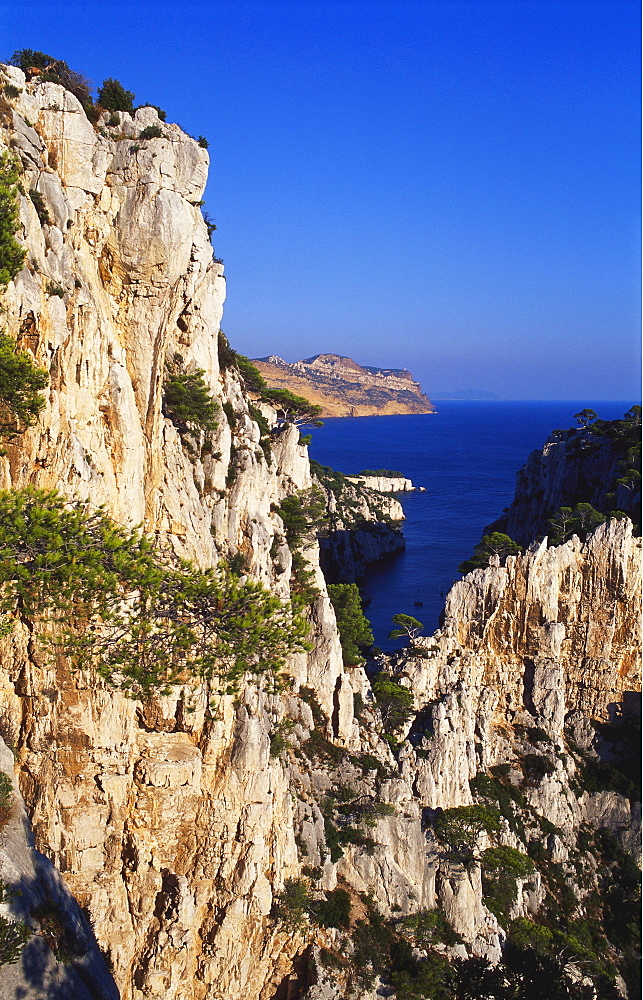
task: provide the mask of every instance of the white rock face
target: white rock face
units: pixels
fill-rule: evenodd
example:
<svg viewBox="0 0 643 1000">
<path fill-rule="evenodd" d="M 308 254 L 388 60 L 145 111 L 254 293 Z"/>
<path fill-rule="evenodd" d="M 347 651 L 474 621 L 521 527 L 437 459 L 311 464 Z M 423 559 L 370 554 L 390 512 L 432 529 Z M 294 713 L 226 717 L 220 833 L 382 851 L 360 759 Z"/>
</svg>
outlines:
<svg viewBox="0 0 643 1000">
<path fill-rule="evenodd" d="M 268 1000 L 295 979 L 292 961 L 308 947 L 303 934 L 276 919 L 274 905 L 288 877 L 302 877 L 303 865 L 320 867 L 317 891 L 347 886 L 357 904 L 359 893 L 373 893 L 385 917 L 440 905 L 465 941 L 458 951 L 498 960 L 503 933 L 483 901 L 479 869 L 455 865 L 431 832 L 434 811 L 473 803 L 472 778 L 497 762 L 520 768 L 518 727 L 539 727 L 547 740 L 548 773 L 524 789 L 530 807 L 558 828 L 546 849 L 561 865 L 580 823 L 605 824 L 632 850 L 641 812 L 616 792 L 572 795 L 573 762 L 563 759 L 565 732 L 592 748 L 592 719 L 604 719 L 640 685 L 639 631 L 640 545 L 627 521 L 609 522 L 584 544 L 575 539 L 555 549 L 541 547 L 465 577 L 449 594 L 445 626 L 430 639 L 419 639 L 391 666 L 412 691 L 426 728 L 392 756 L 366 674 L 360 667 L 344 668 L 335 618 L 312 539 L 303 550 L 319 592 L 308 608 L 311 650 L 290 657 L 281 694 L 247 686 L 237 698 L 218 694 L 209 710 L 205 690 L 180 688 L 143 704 L 127 700 L 92 677 L 42 657 L 26 622 L 0 640 L 0 714 L 16 730 L 16 760 L 0 755 L 0 764 L 15 773 L 48 875 L 36 871 L 33 851 L 15 839 L 0 842 L 0 876 L 55 881 L 57 895 L 88 940 L 88 974 L 99 996 L 129 1000 Z M 252 417 L 236 371 L 220 369 L 217 339 L 226 287 L 222 265 L 214 260 L 199 205 L 207 174 L 208 154 L 176 126 L 160 122 L 151 108 L 120 116 L 119 127 L 93 129 L 75 98 L 55 84 L 27 84 L 19 69 L 5 68 L 5 79 L 22 89 L 0 140 L 21 159 L 24 189 L 41 193 L 51 222 L 42 222 L 29 195 L 20 196 L 21 239 L 29 249 L 26 264 L 3 296 L 6 328 L 51 374 L 43 417 L 0 457 L 0 488 L 33 485 L 101 505 L 121 524 L 140 524 L 167 549 L 204 567 L 235 557 L 281 599 L 290 595 L 292 559 L 277 506 L 284 497 L 312 486 L 309 462 L 296 427 L 274 428 L 269 440 Z M 165 362 L 179 354 L 189 371 L 199 368 L 220 409 L 217 429 L 190 442 L 162 412 Z M 385 806 L 359 829 L 374 844 L 345 839 L 340 858 L 331 857 L 327 829 L 330 794 L 346 785 L 359 801 Z M 520 887 L 513 915 L 533 915 L 544 895 L 537 877 L 531 887 Z M 346 550 L 354 564 L 384 550 L 384 539 L 365 529 L 363 548 Z M 0 986 L 28 1000 L 44 1000 L 4 968 Z M 73 899 L 90 915 L 97 942 L 111 961 L 112 984 Z M 308 997 L 342 997 L 342 988 L 324 973 Z M 377 493 L 378 510 L 398 520 L 403 516 L 398 500 Z M 339 932 L 315 930 L 315 946 L 338 946 Z M 513 848 L 521 843 L 505 819 L 497 841 Z M 163 138 L 140 140 L 141 129 L 157 123 Z M 61 973 L 50 952 L 45 963 L 53 976 Z M 374 524 L 368 502 L 357 514 Z M 274 411 L 262 403 L 263 415 L 274 424 Z"/>
<path fill-rule="evenodd" d="M 349 481 L 383 493 L 389 493 L 406 492 L 414 490 L 415 488 L 411 480 L 403 477 L 367 476 L 358 476 L 356 477 L 348 476 Z"/>
</svg>

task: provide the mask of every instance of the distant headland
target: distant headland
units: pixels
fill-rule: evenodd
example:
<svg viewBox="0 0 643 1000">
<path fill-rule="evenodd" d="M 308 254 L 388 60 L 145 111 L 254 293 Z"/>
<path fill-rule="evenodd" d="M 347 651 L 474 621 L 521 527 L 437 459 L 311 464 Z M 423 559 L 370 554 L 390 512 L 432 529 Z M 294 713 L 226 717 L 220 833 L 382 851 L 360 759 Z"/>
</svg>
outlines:
<svg viewBox="0 0 643 1000">
<path fill-rule="evenodd" d="M 387 369 L 360 365 L 348 357 L 327 353 L 290 363 L 274 355 L 252 360 L 270 387 L 284 389 L 305 397 L 322 408 L 321 417 L 331 417 L 433 413 L 436 409 L 407 369 Z"/>
</svg>

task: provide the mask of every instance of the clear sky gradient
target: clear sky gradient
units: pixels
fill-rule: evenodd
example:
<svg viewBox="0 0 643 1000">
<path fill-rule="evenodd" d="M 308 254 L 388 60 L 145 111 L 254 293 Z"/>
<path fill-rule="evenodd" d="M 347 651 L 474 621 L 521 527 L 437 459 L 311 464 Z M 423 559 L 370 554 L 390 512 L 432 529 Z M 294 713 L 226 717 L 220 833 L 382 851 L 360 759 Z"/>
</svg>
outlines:
<svg viewBox="0 0 643 1000">
<path fill-rule="evenodd" d="M 229 290 L 223 325 L 234 347 L 252 357 L 276 353 L 290 361 L 331 350 L 366 364 L 410 368 L 427 391 L 477 388 L 508 398 L 636 399 L 639 395 L 640 255 L 639 3 L 635 0 L 254 0 L 185 2 L 1 0 L 2 58 L 28 46 L 63 59 L 98 85 L 111 75 L 144 100 L 161 106 L 189 132 L 209 138 L 211 163 L 206 209 L 216 221 L 215 250 L 225 261 Z"/>
</svg>

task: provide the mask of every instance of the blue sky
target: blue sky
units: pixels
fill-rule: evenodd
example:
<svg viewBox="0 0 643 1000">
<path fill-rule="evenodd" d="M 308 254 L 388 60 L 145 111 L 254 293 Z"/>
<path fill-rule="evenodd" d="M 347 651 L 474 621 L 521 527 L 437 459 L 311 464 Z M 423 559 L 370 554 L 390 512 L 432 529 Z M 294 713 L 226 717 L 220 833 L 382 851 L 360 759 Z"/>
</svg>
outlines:
<svg viewBox="0 0 643 1000">
<path fill-rule="evenodd" d="M 216 221 L 215 248 L 225 262 L 229 295 L 222 325 L 235 348 L 253 357 L 275 353 L 292 360 L 329 350 L 366 364 L 410 368 L 427 391 L 478 388 L 509 398 L 633 399 L 639 397 L 640 261 L 639 4 L 634 0 L 325 0 L 157 3 L 1 0 L 0 30 L 5 58 L 18 48 L 35 48 L 64 59 L 96 84 L 115 76 L 142 101 L 160 105 L 190 132 L 210 139 L 211 168 L 205 207 Z"/>
</svg>

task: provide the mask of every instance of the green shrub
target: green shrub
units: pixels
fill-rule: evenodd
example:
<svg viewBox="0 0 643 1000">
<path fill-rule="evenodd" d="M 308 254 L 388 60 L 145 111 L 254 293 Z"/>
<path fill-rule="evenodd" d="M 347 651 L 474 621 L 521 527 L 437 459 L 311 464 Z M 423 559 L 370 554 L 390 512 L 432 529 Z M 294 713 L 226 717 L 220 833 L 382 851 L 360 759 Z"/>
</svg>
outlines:
<svg viewBox="0 0 643 1000">
<path fill-rule="evenodd" d="M 133 104 L 135 97 L 134 93 L 125 89 L 118 80 L 111 78 L 107 78 L 97 92 L 97 99 L 99 104 L 105 109 L 112 112 L 119 111 L 130 113 L 134 111 Z"/>
<path fill-rule="evenodd" d="M 13 785 L 9 776 L 5 772 L 0 772 L 0 830 L 6 825 L 11 815 L 13 807 Z"/>
<path fill-rule="evenodd" d="M 51 297 L 51 296 L 55 297 L 64 298 L 65 293 L 65 289 L 61 286 L 53 281 L 49 281 L 46 285 L 46 294 Z"/>
<path fill-rule="evenodd" d="M 141 140 L 147 140 L 157 138 L 163 138 L 164 134 L 161 128 L 155 125 L 148 125 L 140 133 L 138 137 Z"/>
<path fill-rule="evenodd" d="M 11 65 L 17 66 L 23 70 L 29 79 L 32 75 L 32 69 L 39 70 L 38 80 L 42 82 L 51 82 L 62 86 L 77 97 L 88 116 L 92 113 L 91 85 L 83 75 L 72 70 L 65 61 L 57 59 L 37 50 L 23 49 L 15 52 L 10 61 Z"/>
<path fill-rule="evenodd" d="M 372 645 L 374 638 L 370 624 L 363 612 L 361 598 L 357 584 L 344 584 L 328 584 L 328 594 L 334 609 L 338 628 L 344 661 L 344 665 L 357 665 L 364 662 L 364 657 L 360 651 Z"/>
<path fill-rule="evenodd" d="M 46 372 L 36 366 L 30 354 L 25 351 L 18 350 L 14 341 L 4 333 L 0 333 L 0 439 L 9 439 L 36 423 L 39 415 L 45 404 L 45 399 L 39 392 L 47 385 L 48 377 Z"/>
<path fill-rule="evenodd" d="M 222 330 L 218 330 L 218 357 L 220 369 L 224 371 L 234 366 L 236 358 L 236 354 L 231 348 L 228 339 Z"/>
<path fill-rule="evenodd" d="M 374 677 L 371 682 L 373 693 L 380 711 L 383 725 L 387 734 L 391 736 L 405 725 L 413 714 L 413 696 L 411 691 L 396 681 L 391 675 L 381 672 Z"/>
<path fill-rule="evenodd" d="M 11 99 L 14 99 L 18 97 L 22 91 L 21 89 L 11 84 L 5 84 L 3 88 L 3 92 L 5 96 Z"/>
<path fill-rule="evenodd" d="M 500 532 L 495 532 L 485 535 L 475 547 L 473 556 L 459 565 L 458 571 L 462 573 L 468 573 L 477 568 L 484 568 L 488 566 L 492 555 L 498 555 L 502 561 L 509 555 L 517 554 L 522 551 L 521 547 L 508 536 Z"/>
<path fill-rule="evenodd" d="M 51 220 L 47 207 L 43 197 L 41 193 L 34 189 L 29 189 L 29 195 L 38 216 L 41 225 L 51 225 Z"/>
<path fill-rule="evenodd" d="M 13 964 L 20 959 L 25 946 L 32 934 L 31 929 L 23 922 L 10 920 L 0 915 L 0 966 Z M 0 904 L 10 903 L 19 892 L 7 888 L 6 884 L 0 879 Z"/>
<path fill-rule="evenodd" d="M 20 225 L 18 203 L 18 161 L 6 151 L 0 157 L 0 289 L 16 276 L 22 268 L 26 254 L 26 250 L 14 237 Z"/>
<path fill-rule="evenodd" d="M 296 929 L 304 925 L 309 903 L 309 885 L 304 879 L 290 878 L 285 881 L 283 891 L 277 896 L 276 907 L 276 916 L 290 927 Z"/>
<path fill-rule="evenodd" d="M 188 430 L 190 425 L 195 426 L 206 432 L 212 432 L 217 426 L 216 415 L 219 408 L 203 378 L 205 370 L 197 368 L 190 372 L 186 371 L 182 357 L 176 354 L 172 361 L 166 364 L 166 373 L 163 385 L 163 412 L 183 434 Z"/>
<path fill-rule="evenodd" d="M 199 146 L 206 149 L 209 147 L 209 143 L 207 139 L 203 136 L 199 136 L 197 141 Z"/>
<path fill-rule="evenodd" d="M 454 850 L 471 854 L 476 846 L 480 835 L 484 832 L 491 834 L 500 830 L 500 819 L 498 810 L 494 808 L 480 805 L 454 807 L 442 810 L 435 818 L 435 832 L 438 838 Z"/>
<path fill-rule="evenodd" d="M 337 888 L 327 894 L 325 899 L 313 901 L 309 905 L 309 911 L 317 923 L 322 927 L 346 929 L 350 926 L 351 902 L 349 893 L 344 888 Z"/>
<path fill-rule="evenodd" d="M 0 493 L 0 610 L 5 616 L 5 631 L 9 630 L 17 616 L 56 627 L 40 641 L 69 656 L 76 667 L 94 667 L 107 684 L 135 698 L 167 690 L 172 683 L 198 678 L 204 684 L 234 692 L 246 674 L 268 678 L 272 684 L 291 651 L 309 648 L 305 638 L 309 627 L 290 604 L 270 595 L 259 582 L 239 580 L 224 564 L 202 572 L 186 562 L 174 565 L 161 556 L 139 531 L 120 527 L 103 513 L 80 502 L 73 504 L 57 493 L 28 489 Z"/>
<path fill-rule="evenodd" d="M 234 407 L 231 401 L 227 400 L 222 405 L 223 411 L 227 419 L 228 424 L 232 430 L 237 426 L 237 416 L 235 412 Z"/>
</svg>

